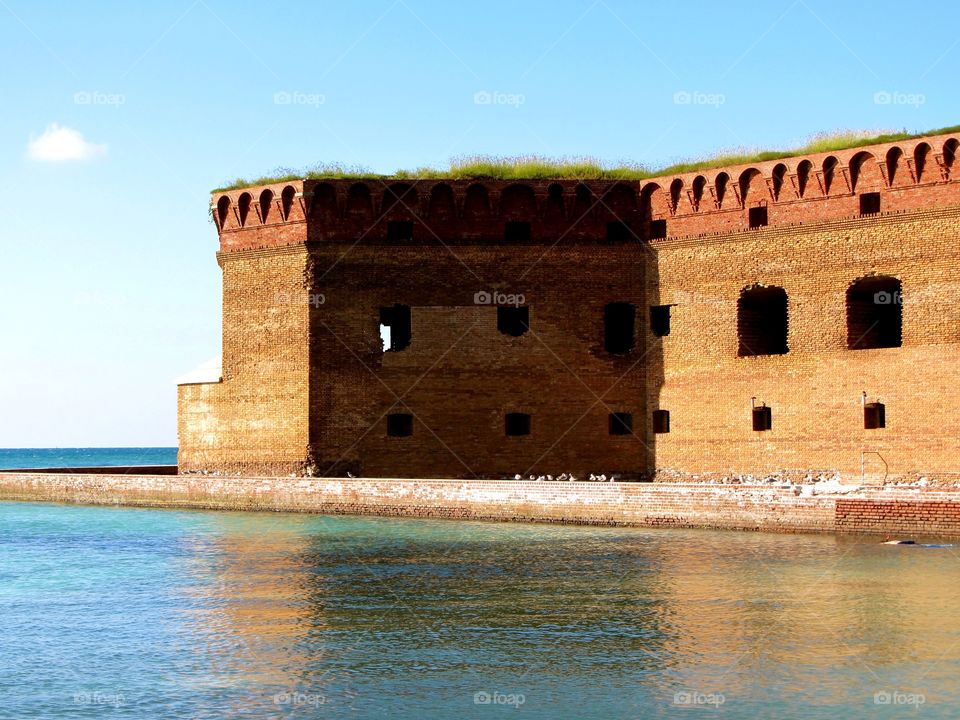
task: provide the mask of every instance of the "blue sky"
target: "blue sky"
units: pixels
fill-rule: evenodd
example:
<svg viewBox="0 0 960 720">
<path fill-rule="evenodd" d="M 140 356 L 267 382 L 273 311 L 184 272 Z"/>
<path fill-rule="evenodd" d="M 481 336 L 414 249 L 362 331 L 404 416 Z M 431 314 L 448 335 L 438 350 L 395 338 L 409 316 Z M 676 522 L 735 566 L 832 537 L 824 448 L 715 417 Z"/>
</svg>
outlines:
<svg viewBox="0 0 960 720">
<path fill-rule="evenodd" d="M 454 155 L 588 155 L 610 162 L 629 160 L 656 165 L 732 147 L 788 147 L 821 130 L 878 128 L 922 130 L 960 122 L 957 70 L 960 60 L 960 5 L 951 2 L 843 4 L 826 0 L 673 3 L 578 0 L 467 3 L 412 0 L 258 3 L 187 0 L 161 3 L 0 1 L 0 190 L 4 198 L 1 222 L 0 301 L 3 337 L 0 347 L 0 447 L 170 445 L 177 443 L 174 378 L 220 352 L 220 272 L 215 262 L 216 234 L 206 215 L 210 189 L 234 178 L 332 160 L 382 171 L 445 163 Z"/>
</svg>

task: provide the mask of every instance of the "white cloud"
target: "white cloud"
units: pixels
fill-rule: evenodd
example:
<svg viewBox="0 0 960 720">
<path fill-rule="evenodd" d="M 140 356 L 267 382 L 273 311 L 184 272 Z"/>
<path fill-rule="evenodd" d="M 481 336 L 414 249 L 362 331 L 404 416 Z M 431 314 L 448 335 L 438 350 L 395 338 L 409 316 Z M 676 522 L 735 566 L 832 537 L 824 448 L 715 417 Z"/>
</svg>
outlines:
<svg viewBox="0 0 960 720">
<path fill-rule="evenodd" d="M 31 136 L 27 149 L 27 155 L 30 159 L 45 162 L 85 161 L 104 156 L 107 151 L 107 144 L 96 144 L 86 141 L 79 131 L 53 123 L 47 127 L 43 134 L 38 137 Z"/>
</svg>

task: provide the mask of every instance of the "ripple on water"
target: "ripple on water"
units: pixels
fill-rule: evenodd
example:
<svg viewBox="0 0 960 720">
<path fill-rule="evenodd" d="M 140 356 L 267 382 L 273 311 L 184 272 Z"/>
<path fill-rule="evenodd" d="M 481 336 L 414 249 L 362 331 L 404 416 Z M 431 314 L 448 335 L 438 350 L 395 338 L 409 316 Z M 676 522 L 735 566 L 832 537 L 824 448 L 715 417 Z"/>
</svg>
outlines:
<svg viewBox="0 0 960 720">
<path fill-rule="evenodd" d="M 729 717 L 893 717 L 904 708 L 874 704 L 876 692 L 924 695 L 924 717 L 949 717 L 960 696 L 953 679 L 960 668 L 960 572 L 957 549 L 886 546 L 865 539 L 722 532 L 567 527 L 269 514 L 183 512 L 0 503 L 0 689 L 14 717 L 138 717 L 389 716 L 401 718 L 490 717 L 490 708 L 473 702 L 478 691 L 525 698 L 521 711 L 531 717 L 671 717 L 686 700 L 715 702 L 706 708 Z"/>
</svg>

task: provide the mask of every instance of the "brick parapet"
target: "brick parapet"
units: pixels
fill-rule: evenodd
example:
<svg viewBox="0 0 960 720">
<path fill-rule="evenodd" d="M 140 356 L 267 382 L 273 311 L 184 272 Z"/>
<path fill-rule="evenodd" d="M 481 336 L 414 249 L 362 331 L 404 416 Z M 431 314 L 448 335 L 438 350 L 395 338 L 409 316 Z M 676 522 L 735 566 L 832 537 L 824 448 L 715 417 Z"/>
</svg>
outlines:
<svg viewBox="0 0 960 720">
<path fill-rule="evenodd" d="M 545 242 L 587 243 L 608 241 L 607 226 L 609 222 L 626 221 L 631 230 L 616 242 L 657 239 L 651 221 L 666 220 L 666 238 L 691 237 L 749 229 L 749 209 L 767 206 L 769 227 L 791 226 L 858 215 L 860 193 L 880 192 L 882 212 L 920 209 L 928 206 L 960 204 L 960 179 L 955 158 L 959 134 L 946 134 L 638 180 L 558 180 L 368 179 L 299 180 L 227 191 L 213 196 L 212 209 L 224 252 L 308 241 L 412 244 L 475 243 L 504 245 Z M 391 240 L 387 225 L 393 219 L 414 222 L 413 237 Z M 529 239 L 507 239 L 503 224 L 513 220 L 530 222 Z"/>
</svg>

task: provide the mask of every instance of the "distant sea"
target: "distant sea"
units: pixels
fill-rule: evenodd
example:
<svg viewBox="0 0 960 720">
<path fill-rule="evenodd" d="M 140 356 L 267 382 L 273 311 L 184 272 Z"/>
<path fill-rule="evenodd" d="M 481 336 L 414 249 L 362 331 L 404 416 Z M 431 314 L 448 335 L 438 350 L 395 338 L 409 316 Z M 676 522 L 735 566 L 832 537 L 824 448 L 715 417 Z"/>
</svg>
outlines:
<svg viewBox="0 0 960 720">
<path fill-rule="evenodd" d="M 36 448 L 8 449 L 0 448 L 0 469 L 67 467 L 86 467 L 177 464 L 177 447 L 125 447 L 123 448 Z"/>
</svg>

